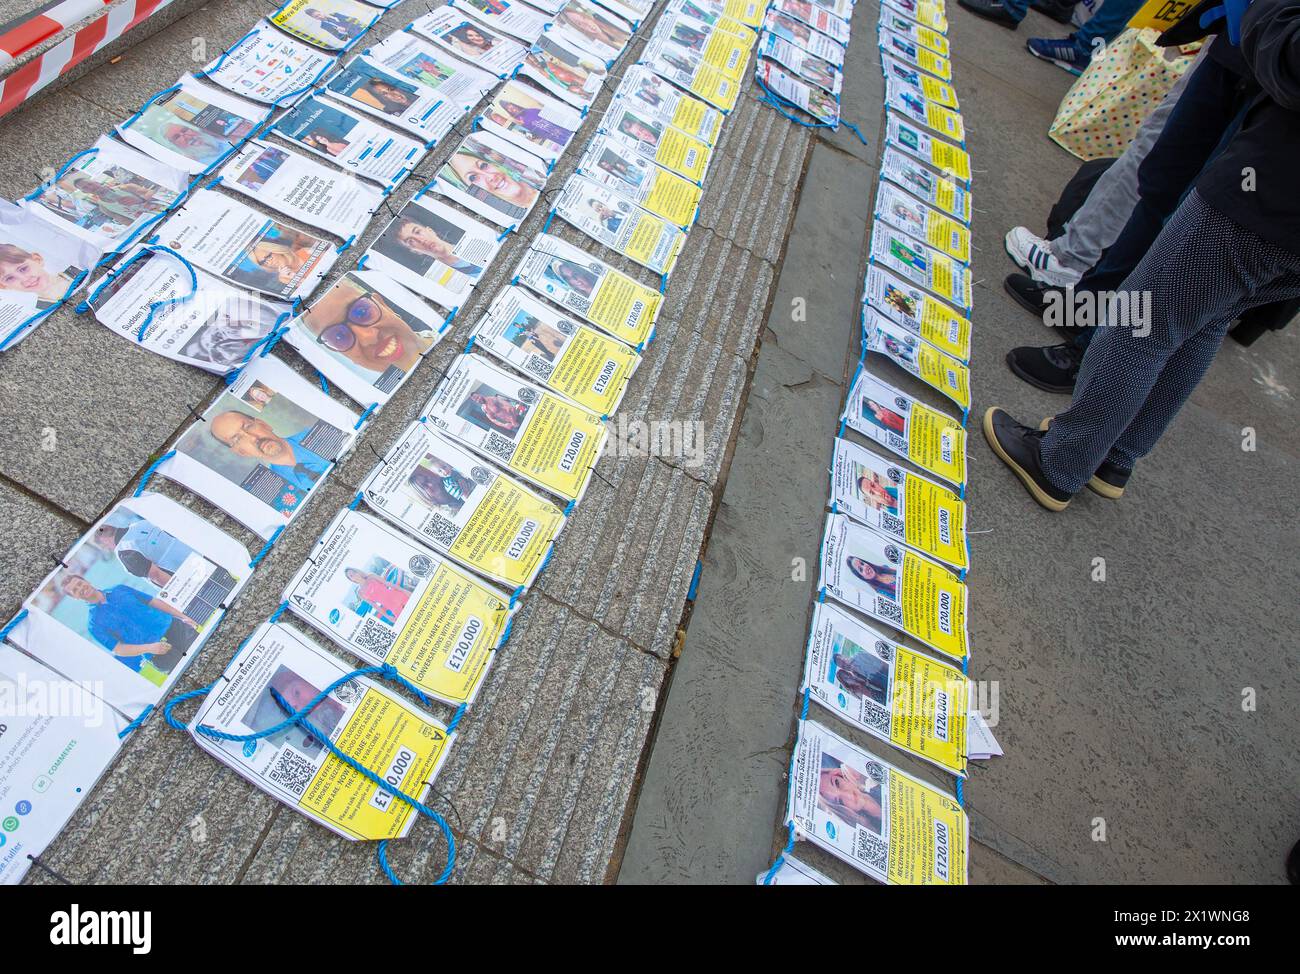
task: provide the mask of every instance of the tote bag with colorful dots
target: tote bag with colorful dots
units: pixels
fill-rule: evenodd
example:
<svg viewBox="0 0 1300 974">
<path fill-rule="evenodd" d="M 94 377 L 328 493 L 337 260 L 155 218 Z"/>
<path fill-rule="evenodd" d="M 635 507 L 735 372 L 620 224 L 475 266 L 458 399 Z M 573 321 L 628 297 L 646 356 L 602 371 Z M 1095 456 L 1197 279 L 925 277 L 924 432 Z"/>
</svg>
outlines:
<svg viewBox="0 0 1300 974">
<path fill-rule="evenodd" d="M 1181 55 L 1166 61 L 1164 50 L 1154 44 L 1158 31 L 1128 29 L 1097 54 L 1066 95 L 1049 130 L 1049 137 L 1083 161 L 1118 157 L 1129 143 L 1148 113 L 1160 102 L 1191 63 L 1192 56 Z"/>
</svg>

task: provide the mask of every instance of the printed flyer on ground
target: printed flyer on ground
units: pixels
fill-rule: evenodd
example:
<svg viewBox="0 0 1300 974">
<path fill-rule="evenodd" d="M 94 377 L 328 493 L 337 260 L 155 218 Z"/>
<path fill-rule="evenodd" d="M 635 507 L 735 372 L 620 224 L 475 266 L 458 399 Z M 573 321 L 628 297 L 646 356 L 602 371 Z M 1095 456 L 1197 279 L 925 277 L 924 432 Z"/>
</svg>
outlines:
<svg viewBox="0 0 1300 974">
<path fill-rule="evenodd" d="M 601 6 L 622 17 L 634 25 L 638 26 L 652 10 L 654 6 L 654 0 L 601 0 Z"/>
<path fill-rule="evenodd" d="M 813 721 L 801 719 L 794 754 L 787 815 L 798 834 L 883 883 L 905 885 L 965 885 L 967 881 L 968 820 L 960 805 L 946 794 L 884 762 Z"/>
<path fill-rule="evenodd" d="M 793 43 L 785 40 L 774 34 L 764 34 L 759 47 L 760 56 L 773 60 L 804 80 L 821 88 L 832 95 L 838 97 L 842 87 L 842 73 L 833 64 L 808 53 Z"/>
<path fill-rule="evenodd" d="M 463 206 L 504 229 L 512 229 L 520 225 L 532 210 L 545 187 L 547 175 L 547 164 L 534 154 L 486 131 L 478 131 L 467 136 L 437 172 L 429 189 Z"/>
<path fill-rule="evenodd" d="M 399 212 L 374 241 L 361 262 L 364 267 L 381 271 L 411 290 L 450 309 L 456 309 L 468 298 L 484 271 L 495 257 L 501 245 L 498 232 L 431 197 L 416 194 Z"/>
<path fill-rule="evenodd" d="M 860 363 L 842 418 L 846 425 L 925 470 L 964 489 L 966 482 L 966 431 L 956 419 L 929 407 L 898 389 L 872 376 Z"/>
<path fill-rule="evenodd" d="M 971 328 L 969 320 L 933 296 L 876 265 L 869 265 L 865 281 L 863 301 L 895 323 L 964 363 L 969 363 L 971 343 Z"/>
<path fill-rule="evenodd" d="M 591 179 L 574 174 L 566 182 L 554 208 L 559 216 L 600 243 L 659 274 L 670 275 L 685 241 L 685 234 L 681 228 L 641 208 L 632 200 Z"/>
<path fill-rule="evenodd" d="M 882 157 L 881 172 L 883 177 L 955 218 L 964 224 L 969 225 L 971 213 L 971 197 L 968 191 L 951 180 L 942 176 L 891 147 L 886 149 Z"/>
<path fill-rule="evenodd" d="M 969 155 L 962 149 L 926 134 L 896 113 L 886 112 L 886 137 L 888 145 L 896 147 L 935 168 L 965 183 L 969 183 L 971 172 Z"/>
<path fill-rule="evenodd" d="M 578 172 L 628 198 L 644 209 L 683 229 L 689 228 L 694 222 L 702 194 L 702 188 L 694 182 L 660 167 L 641 156 L 635 143 L 615 135 L 600 135 L 591 140 L 578 165 Z"/>
<path fill-rule="evenodd" d="M 270 17 L 271 21 L 288 34 L 330 51 L 340 51 L 352 46 L 382 15 L 358 0 L 289 0 L 286 4 Z"/>
<path fill-rule="evenodd" d="M 912 41 L 946 59 L 950 58 L 950 46 L 946 36 L 942 33 L 921 25 L 910 17 L 904 16 L 888 6 L 882 3 L 879 24 L 882 30 L 886 29 L 899 36 Z"/>
<path fill-rule="evenodd" d="M 306 565 L 290 581 L 284 594 L 291 611 L 357 656 L 374 664 L 387 663 L 427 694 L 455 706 L 472 702 L 508 627 L 512 611 L 507 596 L 401 532 L 367 514 L 347 509 L 340 511 L 318 541 Z"/>
<path fill-rule="evenodd" d="M 853 522 L 846 515 L 829 514 L 822 545 L 820 586 L 831 598 L 902 631 L 958 661 L 968 655 L 967 588 L 959 578 L 943 566 L 902 547 L 888 537 Z"/>
<path fill-rule="evenodd" d="M 249 553 L 239 542 L 163 494 L 149 492 L 118 504 L 72 547 L 23 604 L 28 613 L 8 637 L 17 646 L 69 679 L 95 687 L 96 695 L 131 720 L 163 697 L 205 642 L 250 575 Z"/>
<path fill-rule="evenodd" d="M 614 100 L 607 110 L 607 116 L 611 116 L 617 111 L 624 110 L 648 129 L 657 122 L 652 141 L 657 145 L 664 125 L 713 147 L 720 135 L 723 113 L 677 88 L 642 65 L 633 65 L 625 70 Z M 640 141 L 639 137 L 625 131 L 622 133 Z"/>
<path fill-rule="evenodd" d="M 808 53 L 842 69 L 844 61 L 845 47 L 829 37 L 814 30 L 807 25 L 774 8 L 769 8 L 764 21 L 763 30 L 797 46 Z"/>
<path fill-rule="evenodd" d="M 203 728 L 234 736 L 254 736 L 280 725 L 286 717 L 316 700 L 326 690 L 354 670 L 287 625 L 267 623 L 255 630 L 211 690 L 188 728 L 196 743 L 258 788 L 339 835 L 352 840 L 379 840 L 406 837 L 418 815 L 408 803 L 353 769 L 328 749 L 325 742 L 300 723 L 250 741 L 217 740 L 203 733 Z M 307 721 L 334 746 L 404 794 L 423 802 L 455 738 L 440 721 L 411 705 L 383 684 L 363 677 L 338 685 L 313 707 Z"/>
<path fill-rule="evenodd" d="M 487 27 L 455 7 L 449 5 L 437 8 L 415 20 L 411 25 L 412 30 L 473 65 L 504 78 L 522 63 L 527 47 L 514 39 Z"/>
<path fill-rule="evenodd" d="M 798 79 L 767 59 L 761 59 L 756 66 L 756 74 L 759 81 L 781 99 L 793 104 L 834 128 L 839 125 L 839 103 L 835 96 L 826 91 Z"/>
<path fill-rule="evenodd" d="M 671 50 L 673 58 L 680 58 L 711 69 L 724 77 L 737 81 L 744 75 L 755 39 L 752 33 L 745 31 L 742 36 L 723 27 L 714 27 L 690 16 L 679 7 L 676 12 L 669 10 L 655 26 L 654 37 L 656 41 L 662 41 L 666 50 Z"/>
<path fill-rule="evenodd" d="M 698 184 L 702 182 L 711 160 L 712 148 L 710 144 L 664 122 L 641 110 L 640 106 L 623 99 L 614 99 L 601 122 L 600 133 L 624 140 L 641 155 L 660 166 Z"/>
<path fill-rule="evenodd" d="M 308 297 L 339 256 L 335 243 L 266 217 L 263 213 L 214 190 L 198 190 L 158 231 L 159 242 L 192 263 L 238 286 L 251 289 L 284 301 Z"/>
<path fill-rule="evenodd" d="M 345 169 L 386 186 L 397 186 L 421 160 L 427 151 L 422 142 L 400 135 L 341 106 L 320 98 L 310 97 L 279 119 L 273 127 L 276 133 Z"/>
<path fill-rule="evenodd" d="M 32 327 L 79 287 L 101 256 L 100 248 L 38 213 L 0 199 L 0 350 L 11 347 L 27 335 Z"/>
<path fill-rule="evenodd" d="M 276 145 L 255 140 L 248 143 L 220 172 L 222 185 L 233 191 L 253 198 L 264 206 L 345 240 L 363 231 L 372 215 L 382 203 L 383 195 L 380 191 L 356 178 Z"/>
<path fill-rule="evenodd" d="M 93 147 L 22 203 L 24 207 L 52 219 L 57 226 L 91 243 L 102 253 L 120 249 L 183 197 L 190 181 L 185 172 L 160 162 L 107 136 L 101 136 Z"/>
<path fill-rule="evenodd" d="M 68 680 L 8 645 L 0 644 L 0 759 L 0 805 L 5 811 L 4 842 L 0 844 L 0 885 L 16 885 L 63 828 L 119 752 L 119 734 L 129 722 L 90 691 L 88 679 Z"/>
<path fill-rule="evenodd" d="M 233 286 L 197 268 L 191 269 L 174 255 L 144 247 L 139 259 L 132 260 L 138 251 L 128 256 L 117 271 L 92 290 L 88 303 L 97 321 L 123 337 L 161 355 L 221 375 L 239 367 L 272 329 L 288 320 L 291 306 Z"/>
<path fill-rule="evenodd" d="M 632 26 L 621 17 L 585 0 L 568 0 L 554 16 L 550 31 L 571 45 L 605 61 L 611 61 L 619 57 L 631 38 Z"/>
<path fill-rule="evenodd" d="M 516 378 L 474 354 L 461 355 L 423 411 L 428 422 L 452 438 L 523 478 L 567 500 L 578 501 L 584 493 L 608 432 L 601 417 L 533 384 Z"/>
<path fill-rule="evenodd" d="M 756 876 L 756 885 L 779 886 L 794 886 L 839 885 L 828 877 L 789 854 L 782 856 L 780 864 L 774 870 L 765 870 Z"/>
<path fill-rule="evenodd" d="M 949 139 L 958 142 L 965 142 L 964 124 L 959 113 L 938 103 L 928 100 L 917 90 L 893 77 L 886 77 L 886 108 L 899 113 Z"/>
<path fill-rule="evenodd" d="M 521 74 L 576 108 L 583 109 L 590 107 L 604 82 L 608 72 L 605 62 L 563 42 L 549 33 L 540 37 L 531 47 L 520 70 Z"/>
<path fill-rule="evenodd" d="M 677 0 L 669 5 L 665 19 L 681 15 L 693 22 L 702 22 L 710 28 L 722 30 L 742 39 L 747 45 L 752 46 L 756 38 L 756 30 L 762 19 L 764 8 L 757 0 L 746 0 L 724 4 L 707 2 L 698 3 L 693 0 Z M 744 20 L 732 15 L 739 14 Z"/>
<path fill-rule="evenodd" d="M 878 34 L 880 47 L 883 52 L 929 72 L 945 82 L 952 82 L 951 61 L 929 49 L 916 40 L 890 29 L 882 18 Z"/>
<path fill-rule="evenodd" d="M 904 370 L 945 395 L 962 408 L 964 416 L 970 405 L 970 380 L 968 367 L 957 359 L 940 351 L 907 330 L 895 324 L 868 305 L 863 305 L 862 312 L 864 349 L 884 356 Z"/>
<path fill-rule="evenodd" d="M 326 83 L 328 92 L 352 107 L 378 118 L 430 144 L 440 141 L 464 114 L 465 110 L 458 102 L 442 100 L 435 89 L 423 83 L 407 79 L 365 57 L 355 57 Z"/>
<path fill-rule="evenodd" d="M 417 83 L 434 92 L 438 98 L 464 112 L 479 102 L 484 95 L 498 85 L 500 80 L 496 74 L 473 66 L 447 54 L 437 46 L 411 32 L 399 31 L 390 35 L 379 45 L 365 50 L 367 59 L 388 69 L 401 77 Z"/>
<path fill-rule="evenodd" d="M 762 23 L 766 7 L 762 0 L 682 0 L 679 6 L 683 9 L 697 6 L 717 17 L 724 17 L 744 25 L 753 31 L 757 31 Z M 709 18 L 695 14 L 700 19 L 708 20 Z"/>
<path fill-rule="evenodd" d="M 661 37 L 651 41 L 642 54 L 642 62 L 650 66 L 652 70 L 724 112 L 729 113 L 734 109 L 742 86 L 739 80 L 708 64 L 684 46 Z"/>
<path fill-rule="evenodd" d="M 836 438 L 831 470 L 831 507 L 837 513 L 842 513 L 928 556 L 964 572 L 969 566 L 966 530 L 966 506 L 960 497 L 938 483 L 906 470 L 845 439 Z"/>
<path fill-rule="evenodd" d="M 967 767 L 967 742 L 966 727 L 971 685 L 961 669 L 903 647 L 831 604 L 822 602 L 815 606 L 802 683 L 813 700 L 854 726 L 963 778 Z"/>
<path fill-rule="evenodd" d="M 966 226 L 912 197 L 891 182 L 879 181 L 875 215 L 901 230 L 925 242 L 942 253 L 965 264 L 969 264 L 971 253 L 970 231 Z"/>
<path fill-rule="evenodd" d="M 539 234 L 523 257 L 516 271 L 515 279 L 563 308 L 577 315 L 638 350 L 644 347 L 652 338 L 663 297 L 658 290 L 648 287 L 575 246 L 551 234 Z"/>
<path fill-rule="evenodd" d="M 511 80 L 500 86 L 477 120 L 483 129 L 534 154 L 548 163 L 554 163 L 567 147 L 582 123 L 582 114 L 560 100 L 543 93 L 534 87 L 517 80 Z"/>
<path fill-rule="evenodd" d="M 439 434 L 425 422 L 414 421 L 360 486 L 369 507 L 417 539 L 514 592 L 532 585 L 565 523 L 565 511 Z"/>
<path fill-rule="evenodd" d="M 474 329 L 470 340 L 488 353 L 594 413 L 608 417 L 614 414 L 641 357 L 626 345 L 596 329 L 571 320 L 518 286 L 503 288 Z"/>
<path fill-rule="evenodd" d="M 364 406 L 386 403 L 445 333 L 446 321 L 439 313 L 388 276 L 378 271 L 366 270 L 345 273 L 299 317 L 293 319 L 284 340 L 295 348 L 306 360 L 353 400 Z"/>
<path fill-rule="evenodd" d="M 886 79 L 894 80 L 913 90 L 929 102 L 955 111 L 960 108 L 955 89 L 951 86 L 882 51 L 881 56 L 882 70 Z"/>
<path fill-rule="evenodd" d="M 972 302 L 970 271 L 966 266 L 881 220 L 877 220 L 872 227 L 870 260 L 889 269 L 913 283 L 929 289 L 968 313 Z"/>
<path fill-rule="evenodd" d="M 526 4 L 504 0 L 448 0 L 453 9 L 463 12 L 497 30 L 501 31 L 530 45 L 540 37 L 549 20 L 546 16 Z"/>
<path fill-rule="evenodd" d="M 255 356 L 200 418 L 176 442 L 173 455 L 160 464 L 156 471 L 206 499 L 267 540 L 292 519 L 338 459 L 351 448 L 359 415 L 336 402 L 274 356 Z"/>
<path fill-rule="evenodd" d="M 774 0 L 773 9 L 786 14 L 808 25 L 842 45 L 848 45 L 850 38 L 850 28 L 846 20 L 808 0 Z M 901 0 L 910 3 L 914 0 Z"/>
<path fill-rule="evenodd" d="M 893 9 L 905 15 L 924 27 L 941 34 L 947 34 L 948 24 L 943 3 L 932 2 L 932 0 L 882 0 L 882 13 L 887 9 Z"/>
<path fill-rule="evenodd" d="M 305 94 L 336 62 L 336 57 L 285 35 L 263 19 L 245 36 L 201 72 L 202 76 L 239 96 L 259 102 L 280 105 L 291 103 L 293 96 Z"/>
<path fill-rule="evenodd" d="M 234 151 L 266 119 L 269 109 L 242 100 L 222 90 L 185 76 L 175 86 L 157 95 L 137 114 L 116 128 L 117 134 L 126 142 L 164 164 L 192 175 L 206 172 Z"/>
</svg>

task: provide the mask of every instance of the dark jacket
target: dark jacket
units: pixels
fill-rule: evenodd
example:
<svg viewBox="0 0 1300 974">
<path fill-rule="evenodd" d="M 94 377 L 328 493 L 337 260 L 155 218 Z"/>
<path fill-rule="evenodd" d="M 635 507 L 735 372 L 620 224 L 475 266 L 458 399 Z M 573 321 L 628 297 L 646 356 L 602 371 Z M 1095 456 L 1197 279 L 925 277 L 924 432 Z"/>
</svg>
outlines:
<svg viewBox="0 0 1300 974">
<path fill-rule="evenodd" d="M 1197 179 L 1196 187 L 1203 199 L 1230 219 L 1276 245 L 1300 256 L 1300 111 L 1300 0 L 1255 0 L 1243 18 L 1240 52 L 1245 69 L 1262 90 L 1247 106 L 1240 128 L 1221 154 L 1210 163 Z M 1220 48 L 1226 39 L 1220 38 L 1214 48 Z"/>
</svg>

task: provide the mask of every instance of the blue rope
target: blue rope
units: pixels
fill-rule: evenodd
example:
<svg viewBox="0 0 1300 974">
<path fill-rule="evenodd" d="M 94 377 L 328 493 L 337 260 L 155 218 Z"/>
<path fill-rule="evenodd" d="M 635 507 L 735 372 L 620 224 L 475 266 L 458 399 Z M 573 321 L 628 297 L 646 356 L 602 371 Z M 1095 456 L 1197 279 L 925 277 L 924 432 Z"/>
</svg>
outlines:
<svg viewBox="0 0 1300 974">
<path fill-rule="evenodd" d="M 140 497 L 144 491 L 149 481 L 160 465 L 176 455 L 176 450 L 172 449 L 164 453 L 151 463 L 146 469 L 133 495 L 136 498 Z"/>
<path fill-rule="evenodd" d="M 0 628 L 0 642 L 9 636 L 28 615 L 27 609 L 23 608 L 2 628 Z"/>
<path fill-rule="evenodd" d="M 119 739 L 125 739 L 132 732 L 142 726 L 154 709 L 153 705 L 147 705 L 137 717 L 124 727 L 122 731 L 118 734 Z"/>
<path fill-rule="evenodd" d="M 272 736 L 295 725 L 304 729 L 323 744 L 334 756 L 373 784 L 405 802 L 418 813 L 429 818 L 438 826 L 448 846 L 447 860 L 443 870 L 433 881 L 433 885 L 444 885 L 453 872 L 456 859 L 456 841 L 449 825 L 439 813 L 385 780 L 335 745 L 327 734 L 309 721 L 308 715 L 336 689 L 362 676 L 377 676 L 394 681 L 418 694 L 423 699 L 423 694 L 388 664 L 355 669 L 334 681 L 299 710 L 295 712 L 276 689 L 269 688 L 273 700 L 286 715 L 285 719 L 272 727 L 244 735 L 229 734 L 207 725 L 196 725 L 195 732 L 210 739 L 235 743 L 245 743 Z M 215 684 L 181 695 L 169 703 L 165 709 L 166 722 L 178 729 L 187 729 L 172 716 L 173 709 L 177 704 L 209 692 Z M 387 840 L 382 840 L 377 850 L 377 856 L 382 872 L 395 885 L 404 885 L 387 861 Z M 453 721 L 453 725 L 464 711 L 463 704 Z"/>
<path fill-rule="evenodd" d="M 788 823 L 788 838 L 787 843 L 781 852 L 777 857 L 763 879 L 763 885 L 771 885 L 775 876 L 785 861 L 785 856 L 793 851 L 795 840 L 795 829 L 793 823 Z"/>
<path fill-rule="evenodd" d="M 285 525 L 279 525 L 264 545 L 249 563 L 249 568 L 255 568 L 265 557 L 268 554 L 280 535 L 285 530 Z"/>
<path fill-rule="evenodd" d="M 42 195 L 45 190 L 53 186 L 69 169 L 76 161 L 84 157 L 95 154 L 99 151 L 96 146 L 83 150 L 72 156 L 48 181 L 44 182 L 23 199 L 31 201 Z"/>
</svg>

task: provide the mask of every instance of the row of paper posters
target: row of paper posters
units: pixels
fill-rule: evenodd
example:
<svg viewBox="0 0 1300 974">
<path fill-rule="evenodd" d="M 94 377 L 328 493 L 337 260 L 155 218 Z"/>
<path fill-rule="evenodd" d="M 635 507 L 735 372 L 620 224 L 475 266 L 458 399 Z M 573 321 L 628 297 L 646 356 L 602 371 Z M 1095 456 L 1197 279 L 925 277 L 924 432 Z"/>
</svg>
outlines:
<svg viewBox="0 0 1300 974">
<path fill-rule="evenodd" d="M 819 593 L 806 652 L 802 695 L 853 728 L 956 777 L 960 786 L 970 759 L 1000 753 L 972 700 L 972 685 L 965 672 L 969 656 L 965 420 L 970 403 L 969 159 L 959 144 L 963 132 L 951 75 L 942 3 L 925 0 L 881 0 L 879 27 L 882 69 L 886 78 L 888 139 L 881 164 L 862 310 L 863 358 L 854 377 L 831 460 L 829 512 L 821 544 Z M 792 759 L 787 814 L 792 836 L 809 841 L 884 883 L 965 884 L 968 822 L 959 800 L 807 717 L 805 709 Z M 847 4 L 777 0 L 766 14 L 757 72 L 769 98 L 835 126 L 850 8 Z M 788 854 L 758 880 L 774 884 L 829 884 L 832 880 Z M 888 382 L 890 368 L 898 368 L 950 399 L 959 419 Z"/>
<path fill-rule="evenodd" d="M 0 800 L 40 809 L 41 827 L 18 830 L 0 848 L 0 880 L 17 882 L 111 762 L 122 735 L 165 698 L 240 593 L 261 558 L 451 324 L 504 243 L 539 203 L 552 165 L 571 145 L 593 99 L 651 5 L 647 0 L 516 4 L 455 0 L 345 61 L 379 13 L 353 0 L 291 0 L 203 71 L 164 91 L 13 210 L 14 220 L 69 249 L 51 262 L 71 271 L 46 291 L 56 302 L 104 266 L 80 306 L 126 340 L 229 380 L 149 472 L 206 499 L 267 543 L 257 554 L 168 497 L 145 489 L 113 508 L 61 560 L 6 629 L 0 689 L 15 705 L 0 750 Z M 543 569 L 571 511 L 584 494 L 622 396 L 654 331 L 663 293 L 596 255 L 598 243 L 666 277 L 691 226 L 722 120 L 734 105 L 762 11 L 679 2 L 663 14 L 642 63 L 630 67 L 552 212 L 588 235 L 587 247 L 541 232 L 471 330 L 469 346 L 325 532 L 284 591 L 282 610 L 244 642 L 189 726 L 199 745 L 259 787 L 348 839 L 405 836 L 415 812 L 331 754 L 333 744 L 418 801 L 425 795 L 511 626 L 517 603 Z M 350 271 L 331 274 L 401 180 L 476 105 L 475 125 L 410 201 L 395 212 Z M 423 702 L 417 707 L 384 681 L 346 678 L 359 665 L 388 666 Z M 320 388 L 269 350 L 281 340 L 321 374 Z M 309 722 L 258 736 L 309 703 Z M 449 721 L 426 712 L 434 699 L 457 710 Z M 51 696 L 73 706 L 51 721 Z M 75 748 L 75 761 L 47 761 Z M 253 738 L 234 743 L 208 731 Z"/>
</svg>

